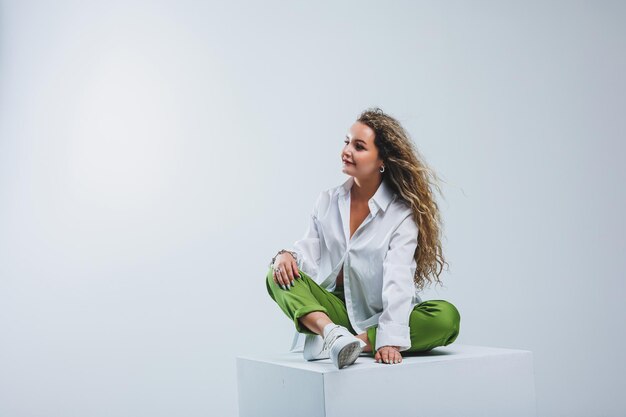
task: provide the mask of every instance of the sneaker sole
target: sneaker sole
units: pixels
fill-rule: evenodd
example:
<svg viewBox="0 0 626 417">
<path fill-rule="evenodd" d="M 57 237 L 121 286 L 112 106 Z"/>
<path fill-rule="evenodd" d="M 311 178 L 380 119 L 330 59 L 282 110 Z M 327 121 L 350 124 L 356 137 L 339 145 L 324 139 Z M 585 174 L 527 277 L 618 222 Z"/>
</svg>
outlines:
<svg viewBox="0 0 626 417">
<path fill-rule="evenodd" d="M 350 343 L 343 347 L 339 353 L 338 358 L 338 368 L 340 369 L 349 365 L 353 364 L 359 356 L 362 350 L 361 345 L 359 341 L 355 341 Z"/>
</svg>

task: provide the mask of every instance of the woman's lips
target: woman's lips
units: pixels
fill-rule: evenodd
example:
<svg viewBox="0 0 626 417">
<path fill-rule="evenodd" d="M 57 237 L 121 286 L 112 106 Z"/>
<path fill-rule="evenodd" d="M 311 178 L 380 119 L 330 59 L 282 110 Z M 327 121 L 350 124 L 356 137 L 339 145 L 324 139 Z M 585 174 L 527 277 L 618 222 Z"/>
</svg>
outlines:
<svg viewBox="0 0 626 417">
<path fill-rule="evenodd" d="M 344 160 L 342 161 L 346 164 L 354 164 L 346 160 Z"/>
</svg>

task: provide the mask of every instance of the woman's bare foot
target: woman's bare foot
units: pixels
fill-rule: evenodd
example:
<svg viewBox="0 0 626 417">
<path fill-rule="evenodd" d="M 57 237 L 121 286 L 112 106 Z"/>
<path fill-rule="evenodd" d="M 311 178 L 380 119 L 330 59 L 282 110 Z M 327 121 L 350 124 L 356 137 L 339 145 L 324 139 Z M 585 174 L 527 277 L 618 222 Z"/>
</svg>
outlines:
<svg viewBox="0 0 626 417">
<path fill-rule="evenodd" d="M 365 332 L 361 334 L 355 336 L 366 343 L 366 345 L 363 349 L 362 351 L 365 352 L 371 352 L 372 350 L 372 348 L 367 336 L 367 333 Z"/>
</svg>

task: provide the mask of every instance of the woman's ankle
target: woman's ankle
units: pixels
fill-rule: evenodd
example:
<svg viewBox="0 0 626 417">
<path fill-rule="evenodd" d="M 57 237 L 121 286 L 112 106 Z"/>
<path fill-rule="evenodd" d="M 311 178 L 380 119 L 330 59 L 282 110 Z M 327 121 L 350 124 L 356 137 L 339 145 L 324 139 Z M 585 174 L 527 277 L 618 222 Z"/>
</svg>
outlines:
<svg viewBox="0 0 626 417">
<path fill-rule="evenodd" d="M 367 344 L 366 345 L 365 347 L 364 345 L 363 352 L 371 352 L 372 350 L 371 345 L 369 341 L 367 336 L 367 332 L 365 332 L 363 333 L 355 336 Z"/>
</svg>

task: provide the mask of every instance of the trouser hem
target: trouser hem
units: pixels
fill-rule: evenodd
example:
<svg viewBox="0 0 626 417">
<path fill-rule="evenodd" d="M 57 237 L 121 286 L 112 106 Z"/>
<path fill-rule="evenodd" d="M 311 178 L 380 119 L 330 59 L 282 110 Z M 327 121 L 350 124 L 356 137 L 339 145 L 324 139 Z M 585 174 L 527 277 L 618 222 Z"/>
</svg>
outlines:
<svg viewBox="0 0 626 417">
<path fill-rule="evenodd" d="M 294 313 L 294 322 L 296 329 L 299 333 L 310 334 L 316 334 L 304 326 L 300 323 L 299 318 L 314 311 L 318 311 L 323 312 L 328 315 L 328 312 L 326 308 L 320 305 L 310 305 L 312 306 L 307 306 L 297 309 Z"/>
</svg>

